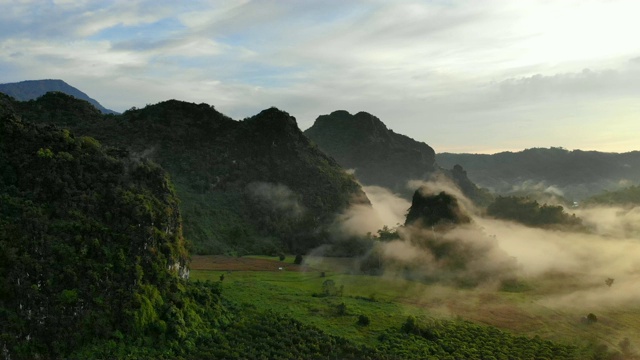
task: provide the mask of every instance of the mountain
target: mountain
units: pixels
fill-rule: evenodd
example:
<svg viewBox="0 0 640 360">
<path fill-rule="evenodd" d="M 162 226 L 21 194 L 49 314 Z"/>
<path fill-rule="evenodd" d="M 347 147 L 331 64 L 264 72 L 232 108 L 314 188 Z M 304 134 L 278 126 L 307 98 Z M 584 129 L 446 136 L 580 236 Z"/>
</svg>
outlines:
<svg viewBox="0 0 640 360">
<path fill-rule="evenodd" d="M 561 148 L 533 148 L 517 152 L 503 152 L 491 155 L 481 154 L 458 154 L 444 153 L 435 155 L 437 162 L 443 166 L 461 165 L 468 171 L 470 179 L 480 186 L 488 188 L 500 194 L 528 195 L 529 193 L 542 192 L 563 196 L 574 202 L 607 190 L 614 190 L 640 182 L 640 152 L 636 151 L 627 153 L 610 153 L 576 150 L 571 151 Z"/>
<path fill-rule="evenodd" d="M 181 325 L 167 316 L 173 307 L 175 316 L 182 316 L 183 302 L 181 287 L 182 279 L 188 275 L 186 268 L 188 256 L 182 232 L 181 216 L 175 192 L 166 172 L 153 163 L 132 159 L 121 152 L 106 148 L 93 138 L 76 136 L 67 130 L 48 125 L 44 127 L 21 121 L 10 109 L 3 108 L 0 120 L 0 203 L 0 357 L 8 359 L 49 358 L 67 358 L 62 355 L 79 347 L 87 339 L 112 339 L 116 333 L 141 337 L 153 333 L 160 326 L 178 329 Z"/>
<path fill-rule="evenodd" d="M 356 177 L 365 185 L 376 185 L 386 187 L 398 192 L 406 192 L 407 180 L 425 179 L 436 170 L 435 157 L 435 151 L 428 145 L 392 131 L 378 118 L 366 112 L 362 112 L 352 115 L 346 111 L 340 110 L 327 115 L 319 116 L 311 127 L 304 132 L 318 147 L 331 156 L 345 168 L 354 169 Z"/>
<path fill-rule="evenodd" d="M 104 114 L 117 114 L 117 112 L 105 108 L 100 103 L 83 92 L 61 80 L 46 79 L 48 80 L 33 80 L 11 83 L 0 84 L 0 92 L 8 95 L 20 101 L 27 101 L 35 99 L 49 92 L 61 92 L 72 96 L 78 99 L 87 101 Z"/>
<path fill-rule="evenodd" d="M 463 168 L 459 166 L 450 166 L 451 170 L 444 169 L 437 165 L 435 150 L 425 143 L 417 141 L 407 136 L 396 133 L 390 129 L 378 118 L 363 111 L 353 115 L 341 109 L 328 115 L 319 116 L 311 127 L 304 132 L 322 150 L 334 158 L 339 164 L 348 169 L 354 169 L 356 178 L 364 185 L 375 185 L 385 187 L 410 199 L 415 189 L 407 188 L 410 180 L 431 180 L 443 176 L 456 184 L 466 196 L 478 204 L 487 205 L 492 199 L 491 195 L 471 182 Z"/>
<path fill-rule="evenodd" d="M 334 220 L 336 215 L 355 203 L 368 203 L 368 199 L 354 179 L 349 175 L 332 159 L 313 146 L 298 128 L 295 118 L 273 107 L 242 121 L 236 121 L 218 112 L 212 106 L 171 100 L 126 112 L 122 115 L 104 116 L 86 103 L 61 93 L 49 93 L 32 102 L 12 102 L 25 120 L 58 125 L 69 128 L 79 134 L 92 136 L 104 144 L 125 149 L 135 157 L 152 159 L 169 172 L 181 202 L 180 206 L 184 220 L 184 233 L 198 253 L 257 254 L 276 254 L 280 252 L 303 252 L 329 240 L 326 229 Z"/>
</svg>

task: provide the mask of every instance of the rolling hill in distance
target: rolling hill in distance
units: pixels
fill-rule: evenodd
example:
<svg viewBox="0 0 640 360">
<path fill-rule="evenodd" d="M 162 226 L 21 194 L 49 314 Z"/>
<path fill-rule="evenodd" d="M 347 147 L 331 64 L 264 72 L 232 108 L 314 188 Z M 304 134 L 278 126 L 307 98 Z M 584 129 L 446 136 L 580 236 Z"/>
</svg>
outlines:
<svg viewBox="0 0 640 360">
<path fill-rule="evenodd" d="M 480 186 L 487 188 L 496 193 L 505 194 L 525 194 L 540 192 L 563 196 L 572 201 L 579 201 L 607 190 L 617 190 L 638 184 L 640 180 L 640 151 L 622 153 L 608 153 L 595 151 L 569 150 L 561 148 L 533 148 L 517 152 L 503 152 L 491 155 L 483 154 L 464 154 L 442 153 L 436 155 L 436 161 L 443 166 L 462 165 L 468 172 L 469 178 Z"/>
</svg>

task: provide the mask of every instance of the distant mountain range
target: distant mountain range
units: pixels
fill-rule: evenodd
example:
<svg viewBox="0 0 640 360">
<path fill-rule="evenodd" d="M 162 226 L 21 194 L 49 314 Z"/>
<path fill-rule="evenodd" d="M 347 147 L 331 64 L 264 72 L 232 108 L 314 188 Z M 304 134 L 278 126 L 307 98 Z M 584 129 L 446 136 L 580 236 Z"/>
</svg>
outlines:
<svg viewBox="0 0 640 360">
<path fill-rule="evenodd" d="M 104 114 L 118 114 L 115 111 L 105 108 L 97 101 L 78 89 L 61 80 L 46 79 L 48 80 L 32 80 L 10 83 L 0 84 L 0 92 L 8 95 L 20 101 L 27 101 L 35 99 L 49 92 L 58 91 L 74 97 L 78 99 L 87 101 L 99 110 Z"/>
<path fill-rule="evenodd" d="M 571 151 L 561 148 L 533 148 L 517 152 L 503 152 L 491 155 L 483 154 L 461 154 L 443 153 L 435 155 L 437 162 L 443 166 L 462 165 L 468 172 L 469 178 L 477 184 L 499 194 L 510 194 L 523 195 L 539 192 L 561 195 L 572 201 L 578 201 L 606 190 L 616 190 L 640 183 L 640 152 L 615 153 L 575 150 Z"/>
</svg>

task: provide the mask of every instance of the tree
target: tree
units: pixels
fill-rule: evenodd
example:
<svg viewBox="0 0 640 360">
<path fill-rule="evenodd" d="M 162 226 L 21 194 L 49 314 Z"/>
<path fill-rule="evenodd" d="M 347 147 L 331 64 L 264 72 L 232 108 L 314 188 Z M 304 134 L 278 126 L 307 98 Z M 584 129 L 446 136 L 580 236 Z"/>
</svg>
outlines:
<svg viewBox="0 0 640 360">
<path fill-rule="evenodd" d="M 330 280 L 325 280 L 322 285 L 322 293 L 326 296 L 335 296 L 337 293 L 337 291 L 334 280 L 328 279 Z"/>
</svg>

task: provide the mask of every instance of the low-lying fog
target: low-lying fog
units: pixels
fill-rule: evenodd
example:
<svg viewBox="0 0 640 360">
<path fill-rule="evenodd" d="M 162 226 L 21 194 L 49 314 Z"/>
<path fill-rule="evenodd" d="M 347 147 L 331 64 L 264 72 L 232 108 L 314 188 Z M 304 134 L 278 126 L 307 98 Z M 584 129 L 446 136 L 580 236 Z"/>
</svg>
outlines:
<svg viewBox="0 0 640 360">
<path fill-rule="evenodd" d="M 578 303 L 597 308 L 638 303 L 640 297 L 640 208 L 627 209 L 610 207 L 576 208 L 564 209 L 569 213 L 575 213 L 591 231 L 587 232 L 552 230 L 528 227 L 517 223 L 493 219 L 484 216 L 452 185 L 444 181 L 430 182 L 413 181 L 408 185 L 415 189 L 420 186 L 433 193 L 445 191 L 456 196 L 460 205 L 474 219 L 470 225 L 463 225 L 437 234 L 431 229 L 422 229 L 409 227 L 399 230 L 400 239 L 380 244 L 384 259 L 422 265 L 415 268 L 430 272 L 446 270 L 428 249 L 419 245 L 421 237 L 435 239 L 439 242 L 449 242 L 465 250 L 467 265 L 463 276 L 473 276 L 479 272 L 492 273 L 504 278 L 514 275 L 521 279 L 534 281 L 554 276 L 565 277 L 570 286 L 555 289 L 540 299 L 540 303 L 550 307 L 574 307 Z M 411 203 L 381 187 L 367 186 L 364 189 L 373 207 L 359 206 L 353 207 L 343 214 L 339 221 L 340 229 L 349 235 L 373 233 L 385 225 L 392 229 L 403 223 Z M 614 279 L 613 285 L 607 286 L 604 281 L 609 278 Z"/>
</svg>

